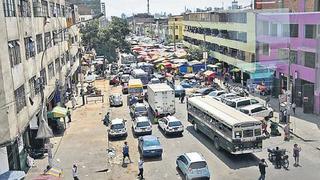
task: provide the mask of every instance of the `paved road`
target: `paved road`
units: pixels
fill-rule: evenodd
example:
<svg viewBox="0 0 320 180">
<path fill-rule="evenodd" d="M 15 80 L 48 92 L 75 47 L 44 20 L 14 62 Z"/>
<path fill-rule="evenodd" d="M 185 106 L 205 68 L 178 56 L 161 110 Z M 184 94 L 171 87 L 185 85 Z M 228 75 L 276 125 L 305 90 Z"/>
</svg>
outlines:
<svg viewBox="0 0 320 180">
<path fill-rule="evenodd" d="M 264 148 L 262 153 L 239 155 L 235 156 L 223 151 L 215 151 L 212 141 L 203 134 L 195 132 L 190 124 L 186 119 L 186 104 L 180 104 L 176 98 L 176 106 L 177 112 L 175 116 L 181 119 L 186 129 L 185 130 L 183 137 L 165 137 L 163 133 L 154 125 L 153 130 L 153 134 L 159 138 L 164 148 L 164 153 L 162 159 L 151 159 L 145 161 L 145 178 L 154 180 L 169 179 L 183 179 L 176 167 L 175 161 L 177 156 L 185 152 L 189 152 L 196 151 L 201 153 L 207 161 L 212 175 L 212 179 L 227 180 L 236 180 L 244 179 L 253 180 L 258 178 L 259 174 L 257 165 L 260 158 L 267 158 L 266 148 L 278 146 L 291 151 L 294 143 L 297 143 L 302 146 L 301 161 L 302 167 L 296 168 L 292 166 L 293 159 L 291 156 L 292 152 L 288 153 L 290 157 L 290 166 L 289 170 L 280 169 L 275 169 L 270 162 L 267 171 L 267 179 L 316 179 L 320 176 L 320 172 L 316 170 L 320 169 L 320 152 L 309 144 L 298 139 L 294 139 L 289 142 L 284 142 L 282 137 L 274 137 L 264 141 Z M 118 165 L 113 165 L 112 170 L 109 174 L 112 179 L 135 179 L 137 174 L 137 161 L 139 156 L 137 148 L 137 140 L 133 136 L 131 130 L 126 141 L 129 141 L 131 155 L 135 163 L 128 164 L 127 167 L 121 167 L 120 161 Z M 112 108 L 112 117 L 123 117 L 130 120 L 127 106 L 118 108 Z M 125 140 L 119 141 L 110 143 L 118 149 L 117 159 L 121 161 L 121 146 Z M 128 121 L 127 126 L 131 128 L 131 121 Z"/>
</svg>

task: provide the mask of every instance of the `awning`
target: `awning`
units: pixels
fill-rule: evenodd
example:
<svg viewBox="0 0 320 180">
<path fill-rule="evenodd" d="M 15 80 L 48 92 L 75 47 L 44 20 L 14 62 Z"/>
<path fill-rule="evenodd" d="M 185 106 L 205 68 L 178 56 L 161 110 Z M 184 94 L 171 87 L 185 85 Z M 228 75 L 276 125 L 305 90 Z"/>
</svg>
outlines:
<svg viewBox="0 0 320 180">
<path fill-rule="evenodd" d="M 212 71 L 208 70 L 203 73 L 206 77 L 214 76 L 216 74 Z"/>
<path fill-rule="evenodd" d="M 0 175 L 0 180 L 4 179 L 5 180 L 19 180 L 24 178 L 26 174 L 25 173 L 24 171 L 8 171 Z"/>
<path fill-rule="evenodd" d="M 234 68 L 229 71 L 231 72 L 237 72 L 241 71 L 241 70 L 237 68 Z"/>
<path fill-rule="evenodd" d="M 195 74 L 191 73 L 187 73 L 189 74 L 186 74 L 182 77 L 187 78 L 191 78 L 195 77 Z"/>
<path fill-rule="evenodd" d="M 59 106 L 55 106 L 57 107 L 54 107 L 52 111 L 51 111 L 53 115 L 53 117 L 58 118 L 62 117 L 66 117 L 68 110 L 65 108 Z"/>
<path fill-rule="evenodd" d="M 214 65 L 219 66 L 223 65 L 221 64 L 223 63 L 219 63 L 219 62 Z"/>
<path fill-rule="evenodd" d="M 209 66 L 207 67 L 213 68 L 217 68 L 219 66 L 210 64 L 206 66 Z"/>
</svg>

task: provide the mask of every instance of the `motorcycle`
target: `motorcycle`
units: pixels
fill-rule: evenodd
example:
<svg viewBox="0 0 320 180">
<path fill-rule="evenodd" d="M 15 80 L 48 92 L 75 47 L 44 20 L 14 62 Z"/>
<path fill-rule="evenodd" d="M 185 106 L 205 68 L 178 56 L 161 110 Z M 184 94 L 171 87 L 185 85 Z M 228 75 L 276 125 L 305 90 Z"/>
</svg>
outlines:
<svg viewBox="0 0 320 180">
<path fill-rule="evenodd" d="M 281 160 L 280 164 L 283 168 L 288 169 L 289 165 L 288 155 L 286 155 L 286 149 L 280 149 L 278 150 L 279 152 L 281 157 L 280 162 Z M 273 163 L 273 164 L 276 163 L 276 156 L 277 151 L 276 149 L 269 149 L 268 147 L 267 151 L 269 152 L 268 157 L 269 161 Z"/>
</svg>

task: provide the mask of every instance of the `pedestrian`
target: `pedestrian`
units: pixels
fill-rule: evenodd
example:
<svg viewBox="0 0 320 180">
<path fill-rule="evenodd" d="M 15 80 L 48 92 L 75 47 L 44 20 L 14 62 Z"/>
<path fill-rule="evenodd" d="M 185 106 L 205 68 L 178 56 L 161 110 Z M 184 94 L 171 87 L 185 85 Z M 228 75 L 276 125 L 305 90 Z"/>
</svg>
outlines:
<svg viewBox="0 0 320 180">
<path fill-rule="evenodd" d="M 280 150 L 279 147 L 276 147 L 276 149 L 274 153 L 275 153 L 275 158 L 276 168 L 281 168 L 281 160 L 282 158 L 281 157 L 282 155 Z"/>
<path fill-rule="evenodd" d="M 301 149 L 302 148 L 297 145 L 299 144 L 294 144 L 293 151 L 293 156 L 295 161 L 294 165 L 295 167 L 299 166 L 299 156 Z"/>
<path fill-rule="evenodd" d="M 80 90 L 80 94 L 82 98 L 82 106 L 86 105 L 85 104 L 85 94 L 84 89 L 81 88 Z"/>
<path fill-rule="evenodd" d="M 68 107 L 67 111 L 68 123 L 70 123 L 72 119 L 71 118 L 71 114 L 70 107 Z"/>
<path fill-rule="evenodd" d="M 284 127 L 284 141 L 289 141 L 290 139 L 290 123 L 287 123 Z"/>
<path fill-rule="evenodd" d="M 293 114 L 295 115 L 296 109 L 296 105 L 294 101 L 292 105 Z"/>
<path fill-rule="evenodd" d="M 140 177 L 140 179 L 144 179 L 143 176 L 143 163 L 144 165 L 143 157 L 140 157 L 140 159 L 138 163 L 138 167 L 139 171 L 138 177 Z"/>
<path fill-rule="evenodd" d="M 259 163 L 260 178 L 259 176 L 258 180 L 265 180 L 266 168 L 267 167 L 268 167 L 267 163 L 266 163 L 265 159 L 261 159 Z"/>
<path fill-rule="evenodd" d="M 123 150 L 122 154 L 123 152 L 123 165 L 124 163 L 125 159 L 127 156 L 130 161 L 131 164 L 132 162 L 129 155 L 129 145 L 128 147 L 127 142 L 124 142 Z"/>
<path fill-rule="evenodd" d="M 77 103 L 76 99 L 74 95 L 71 95 L 71 97 L 72 109 L 74 109 L 77 104 Z"/>
<path fill-rule="evenodd" d="M 181 94 L 180 101 L 182 103 L 184 103 L 184 99 L 186 94 L 185 94 L 184 90 Z"/>
<path fill-rule="evenodd" d="M 78 168 L 76 164 L 73 164 L 72 171 L 73 179 L 75 180 L 79 180 L 78 175 Z"/>
<path fill-rule="evenodd" d="M 103 124 L 106 126 L 109 126 L 110 117 L 110 113 L 108 111 L 103 120 Z"/>
</svg>

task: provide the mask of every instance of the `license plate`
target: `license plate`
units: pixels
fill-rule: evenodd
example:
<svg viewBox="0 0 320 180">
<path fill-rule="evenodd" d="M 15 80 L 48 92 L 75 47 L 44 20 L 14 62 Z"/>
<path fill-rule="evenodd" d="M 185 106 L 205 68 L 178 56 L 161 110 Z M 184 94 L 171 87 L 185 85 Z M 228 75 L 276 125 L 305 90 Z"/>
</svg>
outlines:
<svg viewBox="0 0 320 180">
<path fill-rule="evenodd" d="M 151 153 L 155 153 L 157 151 L 154 150 L 152 151 L 151 152 Z"/>
<path fill-rule="evenodd" d="M 174 130 L 178 130 L 178 128 L 174 128 Z"/>
<path fill-rule="evenodd" d="M 143 129 L 141 130 L 144 132 L 147 130 Z"/>
</svg>

